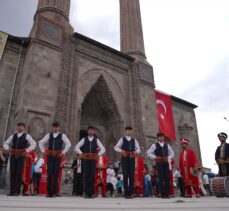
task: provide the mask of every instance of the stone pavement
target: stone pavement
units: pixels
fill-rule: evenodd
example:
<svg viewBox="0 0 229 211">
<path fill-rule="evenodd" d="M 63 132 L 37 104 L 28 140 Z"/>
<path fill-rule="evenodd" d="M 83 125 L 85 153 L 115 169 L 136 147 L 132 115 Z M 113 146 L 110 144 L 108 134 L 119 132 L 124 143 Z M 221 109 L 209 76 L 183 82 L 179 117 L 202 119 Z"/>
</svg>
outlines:
<svg viewBox="0 0 229 211">
<path fill-rule="evenodd" d="M 141 199 L 137 198 L 131 200 L 127 200 L 122 198 L 106 198 L 88 199 L 72 197 L 66 197 L 56 198 L 52 199 L 43 197 L 8 197 L 4 195 L 0 195 L 0 211 L 31 211 L 35 210 L 36 211 L 40 210 L 49 211 L 54 211 L 62 210 L 60 211 L 77 210 L 88 210 L 99 211 L 97 210 L 105 211 L 120 210 L 124 211 L 139 210 L 139 211 L 146 210 L 153 210 L 157 211 L 164 210 L 162 211 L 170 210 L 177 211 L 175 210 L 195 211 L 203 210 L 206 211 L 225 211 L 229 210 L 229 202 L 228 198 L 218 198 L 212 197 L 197 199 L 196 198 L 190 199 L 181 199 L 183 198 L 169 199 L 145 198 Z"/>
</svg>

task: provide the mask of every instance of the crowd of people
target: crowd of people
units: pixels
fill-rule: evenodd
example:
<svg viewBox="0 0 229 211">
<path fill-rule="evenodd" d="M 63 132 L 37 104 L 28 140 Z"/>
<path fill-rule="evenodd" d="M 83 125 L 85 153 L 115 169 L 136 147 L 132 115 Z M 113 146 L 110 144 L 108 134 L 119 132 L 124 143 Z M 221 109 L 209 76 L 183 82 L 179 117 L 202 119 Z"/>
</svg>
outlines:
<svg viewBox="0 0 229 211">
<path fill-rule="evenodd" d="M 180 190 L 179 196 L 184 197 L 193 197 L 193 195 L 198 198 L 202 195 L 213 195 L 210 185 L 210 180 L 208 174 L 202 174 L 202 168 L 194 150 L 189 147 L 190 141 L 184 137 L 180 142 L 181 146 L 179 161 L 175 169 L 174 156 L 174 152 L 171 146 L 165 142 L 165 135 L 160 132 L 157 135 L 157 142 L 151 145 L 145 155 L 152 160 L 154 164 L 150 168 L 144 164 L 144 158 L 140 155 L 141 151 L 139 143 L 133 136 L 133 131 L 132 127 L 126 127 L 124 136 L 120 138 L 113 149 L 121 155 L 121 160 L 117 160 L 113 163 L 108 160 L 105 148 L 102 143 L 95 135 L 95 128 L 91 126 L 87 130 L 87 136 L 80 140 L 77 144 L 74 149 L 76 155 L 71 167 L 73 172 L 73 188 L 72 195 L 81 196 L 88 198 L 98 197 L 101 192 L 101 197 L 114 196 L 123 196 L 127 199 L 131 199 L 134 197 L 154 197 L 169 198 L 177 196 L 176 188 Z M 60 132 L 60 127 L 58 122 L 52 123 L 52 132 L 47 134 L 39 142 L 39 150 L 35 152 L 36 144 L 31 135 L 25 133 L 25 123 L 17 123 L 17 132 L 11 135 L 4 143 L 3 147 L 0 147 L 0 176 L 3 167 L 8 161 L 10 169 L 10 191 L 7 196 L 30 195 L 40 195 L 40 186 L 42 175 L 46 169 L 47 171 L 46 188 L 45 192 L 47 197 L 53 197 L 60 196 L 60 186 L 65 160 L 65 155 L 71 147 L 71 143 L 67 136 Z M 229 176 L 229 144 L 226 143 L 227 133 L 219 133 L 218 136 L 221 144 L 217 149 L 215 155 L 215 159 L 219 167 L 219 177 L 224 177 Z"/>
</svg>

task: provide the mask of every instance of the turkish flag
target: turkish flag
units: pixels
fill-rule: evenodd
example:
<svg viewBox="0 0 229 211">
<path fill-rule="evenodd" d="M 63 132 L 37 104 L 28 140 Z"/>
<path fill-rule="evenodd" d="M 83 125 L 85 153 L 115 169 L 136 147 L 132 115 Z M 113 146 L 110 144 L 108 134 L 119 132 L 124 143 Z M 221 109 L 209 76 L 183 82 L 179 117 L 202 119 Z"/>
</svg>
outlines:
<svg viewBox="0 0 229 211">
<path fill-rule="evenodd" d="M 176 139 L 176 135 L 175 130 L 173 113 L 172 109 L 172 105 L 170 96 L 157 91 L 155 92 L 156 100 L 156 105 L 158 113 L 158 116 L 159 130 L 164 133 L 166 137 L 172 141 L 175 141 Z"/>
</svg>

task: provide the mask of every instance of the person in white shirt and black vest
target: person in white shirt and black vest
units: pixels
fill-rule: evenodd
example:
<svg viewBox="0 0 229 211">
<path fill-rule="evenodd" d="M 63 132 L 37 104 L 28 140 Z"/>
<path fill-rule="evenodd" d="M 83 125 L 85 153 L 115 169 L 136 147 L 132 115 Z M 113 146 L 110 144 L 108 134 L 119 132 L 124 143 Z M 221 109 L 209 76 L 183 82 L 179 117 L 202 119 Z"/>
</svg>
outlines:
<svg viewBox="0 0 229 211">
<path fill-rule="evenodd" d="M 125 129 L 125 137 L 121 138 L 118 142 L 114 148 L 115 151 L 121 153 L 122 159 L 121 157 L 121 162 L 123 174 L 124 195 L 126 199 L 132 199 L 133 197 L 134 183 L 135 163 L 135 156 L 141 152 L 140 147 L 138 141 L 131 135 L 133 135 L 133 131 L 132 127 L 128 126 Z"/>
<path fill-rule="evenodd" d="M 47 156 L 47 197 L 57 197 L 58 174 L 61 162 L 61 158 L 66 154 L 71 146 L 71 144 L 69 140 L 66 135 L 60 132 L 60 127 L 58 122 L 54 122 L 52 125 L 52 133 L 47 133 L 43 139 L 39 141 L 39 145 L 41 152 Z M 46 151 L 46 147 L 47 145 L 47 149 Z"/>
<path fill-rule="evenodd" d="M 147 156 L 153 160 L 156 160 L 156 167 L 158 172 L 159 180 L 159 187 L 160 193 L 162 198 L 170 198 L 169 196 L 170 184 L 170 180 L 169 173 L 171 165 L 171 161 L 174 156 L 174 152 L 170 146 L 170 145 L 164 142 L 165 136 L 163 133 L 159 132 L 157 135 L 157 140 L 159 141 L 155 144 L 151 144 L 153 145 L 147 150 Z"/>
<path fill-rule="evenodd" d="M 77 154 L 80 154 L 80 158 L 82 159 L 83 164 L 83 168 L 84 186 L 85 198 L 94 198 L 94 187 L 95 183 L 96 165 L 96 160 L 97 156 L 101 156 L 105 153 L 105 149 L 101 142 L 100 141 L 95 135 L 95 129 L 93 126 L 89 126 L 87 129 L 88 136 L 80 140 L 78 144 L 76 145 L 75 150 Z M 100 149 L 98 153 L 97 151 L 98 147 Z"/>
<path fill-rule="evenodd" d="M 36 142 L 33 139 L 29 134 L 25 133 L 25 124 L 23 123 L 17 123 L 17 132 L 10 136 L 5 142 L 3 146 L 4 150 L 8 153 L 10 154 L 10 191 L 8 195 L 9 196 L 16 196 L 20 195 L 21 189 L 23 172 L 25 156 L 26 157 L 30 151 L 34 150 L 36 146 Z"/>
</svg>

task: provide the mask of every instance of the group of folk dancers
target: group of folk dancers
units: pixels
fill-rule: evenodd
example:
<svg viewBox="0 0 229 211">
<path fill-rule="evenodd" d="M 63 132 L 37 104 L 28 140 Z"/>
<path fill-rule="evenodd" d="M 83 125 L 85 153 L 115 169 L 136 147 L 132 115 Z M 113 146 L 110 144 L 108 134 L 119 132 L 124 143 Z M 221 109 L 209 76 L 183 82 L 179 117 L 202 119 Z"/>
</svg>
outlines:
<svg viewBox="0 0 229 211">
<path fill-rule="evenodd" d="M 87 136 L 80 140 L 77 144 L 74 149 L 77 154 L 78 158 L 73 168 L 77 171 L 79 167 L 83 166 L 83 173 L 80 179 L 84 181 L 84 198 L 93 198 L 98 195 L 98 177 L 102 178 L 103 171 L 99 170 L 103 168 L 101 165 L 108 162 L 107 158 L 100 160 L 105 154 L 105 149 L 102 143 L 95 135 L 95 127 L 89 126 L 87 130 Z M 25 132 L 25 123 L 17 123 L 17 132 L 12 135 L 3 144 L 4 152 L 10 154 L 10 191 L 7 196 L 18 196 L 21 192 L 23 170 L 26 160 L 35 149 L 36 143 L 31 136 Z M 71 147 L 71 143 L 65 134 L 60 132 L 60 127 L 58 122 L 52 123 L 52 132 L 47 134 L 39 142 L 40 151 L 47 157 L 47 197 L 56 197 L 58 194 L 58 176 L 60 171 L 62 159 Z M 120 153 L 123 178 L 124 197 L 131 200 L 136 193 L 135 187 L 136 179 L 135 171 L 136 167 L 136 161 L 141 152 L 139 143 L 133 136 L 133 131 L 132 127 L 125 127 L 125 134 L 114 147 L 115 152 Z M 170 145 L 165 142 L 165 135 L 160 132 L 157 135 L 157 142 L 148 149 L 146 153 L 149 158 L 155 161 L 159 182 L 159 195 L 163 198 L 170 198 L 171 179 L 170 180 L 171 167 L 174 156 L 174 152 Z M 185 197 L 192 197 L 194 192 L 196 197 L 200 197 L 199 180 L 195 173 L 201 170 L 201 166 L 194 151 L 189 147 L 189 139 L 183 138 L 180 143 L 181 147 L 178 169 L 182 176 L 186 190 Z M 217 136 L 222 144 L 217 148 L 215 156 L 216 161 L 219 167 L 219 176 L 229 176 L 229 144 L 226 143 L 227 133 L 221 133 Z M 83 163 L 83 165 L 79 165 L 78 161 Z"/>
</svg>

